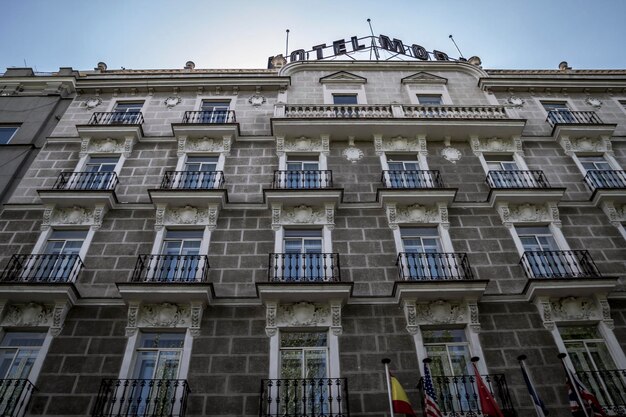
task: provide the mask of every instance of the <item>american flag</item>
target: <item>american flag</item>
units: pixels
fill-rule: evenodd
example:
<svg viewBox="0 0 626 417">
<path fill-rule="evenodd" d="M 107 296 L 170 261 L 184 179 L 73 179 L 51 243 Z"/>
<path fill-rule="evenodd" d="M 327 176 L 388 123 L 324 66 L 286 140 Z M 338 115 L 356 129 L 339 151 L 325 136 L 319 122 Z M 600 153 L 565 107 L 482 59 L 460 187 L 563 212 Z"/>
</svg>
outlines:
<svg viewBox="0 0 626 417">
<path fill-rule="evenodd" d="M 574 417 L 584 416 L 593 417 L 607 417 L 607 415 L 600 404 L 597 398 L 590 392 L 587 389 L 571 370 L 567 369 L 565 363 L 567 373 L 566 384 L 568 388 L 568 393 L 570 405 L 570 409 Z M 579 403 L 582 399 L 583 404 Z"/>
<path fill-rule="evenodd" d="M 429 369 L 428 364 L 424 363 L 423 391 L 424 395 L 424 417 L 442 417 L 442 413 L 439 408 L 437 403 L 437 399 Z"/>
</svg>

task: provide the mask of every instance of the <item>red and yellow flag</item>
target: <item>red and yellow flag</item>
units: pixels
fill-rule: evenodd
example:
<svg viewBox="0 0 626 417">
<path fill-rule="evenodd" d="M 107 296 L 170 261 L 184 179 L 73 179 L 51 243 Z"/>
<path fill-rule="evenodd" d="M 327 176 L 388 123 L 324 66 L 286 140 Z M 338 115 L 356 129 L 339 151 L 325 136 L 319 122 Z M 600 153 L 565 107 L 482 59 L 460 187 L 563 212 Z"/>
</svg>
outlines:
<svg viewBox="0 0 626 417">
<path fill-rule="evenodd" d="M 416 415 L 412 408 L 407 395 L 397 378 L 390 374 L 391 388 L 391 392 L 393 409 L 394 413 L 403 414 L 415 417 Z"/>
</svg>

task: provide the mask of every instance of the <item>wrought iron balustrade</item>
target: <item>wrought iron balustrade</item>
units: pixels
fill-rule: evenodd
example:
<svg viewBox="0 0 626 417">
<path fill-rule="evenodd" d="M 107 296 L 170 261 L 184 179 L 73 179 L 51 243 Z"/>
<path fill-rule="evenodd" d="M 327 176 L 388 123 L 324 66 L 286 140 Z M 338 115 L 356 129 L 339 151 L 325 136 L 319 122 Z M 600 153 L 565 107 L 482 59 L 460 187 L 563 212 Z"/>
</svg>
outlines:
<svg viewBox="0 0 626 417">
<path fill-rule="evenodd" d="M 361 119 L 378 118 L 392 118 L 393 116 L 390 105 L 286 105 L 285 110 L 284 117 L 289 118 L 357 118 Z"/>
<path fill-rule="evenodd" d="M 475 375 L 459 375 L 455 376 L 432 376 L 433 385 L 437 398 L 438 405 L 444 416 L 465 417 L 474 417 L 482 415 L 480 407 L 480 402 Z M 498 404 L 505 417 L 515 417 L 516 413 L 514 409 L 505 376 L 502 374 L 481 375 L 488 389 Z M 418 388 L 423 391 L 423 379 L 421 377 Z M 424 406 L 422 398 L 422 408 Z"/>
<path fill-rule="evenodd" d="M 198 111 L 185 111 L 182 122 L 184 124 L 212 124 L 235 123 L 236 119 L 235 111 L 226 109 L 222 110 Z"/>
<path fill-rule="evenodd" d="M 88 124 L 93 125 L 140 125 L 144 123 L 144 121 L 142 113 L 138 111 L 134 112 L 94 112 Z"/>
<path fill-rule="evenodd" d="M 620 370 L 607 370 L 578 372 L 576 373 L 580 380 L 591 393 L 595 395 L 606 414 L 616 416 L 626 416 L 626 370 L 622 369 Z"/>
<path fill-rule="evenodd" d="M 332 188 L 333 184 L 332 171 L 328 170 L 275 170 L 272 185 L 272 189 L 317 189 Z"/>
<path fill-rule="evenodd" d="M 167 255 L 163 254 L 155 255 L 144 255 L 138 256 L 131 282 L 153 282 L 168 283 L 173 282 L 177 283 L 190 282 L 206 282 L 208 278 L 209 263 L 207 255 Z"/>
<path fill-rule="evenodd" d="M 542 170 L 493 170 L 488 172 L 486 180 L 488 184 L 491 188 L 525 188 L 529 189 L 536 188 L 551 188 Z"/>
<path fill-rule="evenodd" d="M 221 189 L 224 185 L 224 175 L 222 171 L 166 171 L 161 183 L 160 189 L 198 190 Z"/>
<path fill-rule="evenodd" d="M 381 181 L 386 188 L 404 188 L 408 189 L 431 188 L 443 188 L 444 186 L 439 170 L 384 170 L 381 177 Z"/>
<path fill-rule="evenodd" d="M 403 106 L 404 115 L 406 118 L 435 119 L 445 118 L 446 119 L 509 119 L 504 106 L 470 106 L 448 105 L 407 105 Z"/>
<path fill-rule="evenodd" d="M 587 250 L 572 250 L 568 251 L 525 251 L 520 262 L 526 274 L 529 278 L 572 278 L 595 277 L 602 277 L 590 254 Z"/>
<path fill-rule="evenodd" d="M 20 417 L 24 415 L 33 391 L 37 388 L 27 379 L 2 379 L 0 382 L 0 416 L 13 417 Z"/>
<path fill-rule="evenodd" d="M 100 389 L 93 408 L 92 417 L 185 417 L 188 396 L 191 391 L 186 380 L 174 379 L 104 379 L 101 383 Z"/>
<path fill-rule="evenodd" d="M 83 263 L 78 254 L 45 254 L 23 255 L 14 254 L 5 268 L 0 279 L 0 281 L 7 282 L 51 283 L 70 282 L 75 282 L 78 275 L 83 265 Z"/>
<path fill-rule="evenodd" d="M 583 111 L 561 110 L 550 110 L 546 119 L 552 127 L 559 124 L 580 124 L 595 125 L 604 123 L 597 115 L 595 111 Z"/>
<path fill-rule="evenodd" d="M 268 280 L 271 282 L 336 282 L 340 281 L 339 253 L 271 253 L 269 257 Z"/>
<path fill-rule="evenodd" d="M 52 188 L 57 190 L 96 191 L 94 190 L 105 191 L 114 190 L 118 183 L 118 178 L 116 172 L 64 172 L 59 174 L 58 178 Z"/>
<path fill-rule="evenodd" d="M 349 417 L 348 387 L 346 378 L 309 378 L 305 379 L 263 379 L 261 385 L 259 412 L 259 417 Z"/>
<path fill-rule="evenodd" d="M 622 170 L 589 170 L 584 178 L 586 183 L 591 190 L 594 190 L 599 188 L 622 189 L 626 188 L 626 171 Z"/>
<path fill-rule="evenodd" d="M 414 253 L 400 252 L 396 263 L 400 280 L 407 281 L 446 280 L 470 280 L 474 278 L 466 253 Z"/>
</svg>

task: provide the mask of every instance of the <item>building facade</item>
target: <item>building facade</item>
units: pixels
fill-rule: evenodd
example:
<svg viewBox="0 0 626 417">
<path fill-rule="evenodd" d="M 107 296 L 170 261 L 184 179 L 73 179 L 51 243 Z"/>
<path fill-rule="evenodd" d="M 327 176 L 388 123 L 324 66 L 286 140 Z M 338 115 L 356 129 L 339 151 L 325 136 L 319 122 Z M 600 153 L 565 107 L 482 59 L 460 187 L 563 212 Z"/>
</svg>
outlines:
<svg viewBox="0 0 626 417">
<path fill-rule="evenodd" d="M 0 214 L 0 266 L 4 267 L 0 289 L 4 399 L 0 401 L 6 415 L 181 416 L 379 416 L 389 413 L 382 359 L 386 357 L 419 413 L 421 364 L 428 357 L 441 409 L 448 415 L 481 415 L 471 363 L 475 363 L 506 416 L 532 416 L 535 412 L 516 359 L 522 354 L 544 402 L 555 417 L 570 414 L 559 351 L 569 355 L 564 359 L 613 416 L 626 414 L 626 264 L 626 70 L 485 70 L 473 62 L 296 62 L 271 70 L 136 70 L 107 70 L 105 66 L 74 75 L 76 96 Z"/>
</svg>

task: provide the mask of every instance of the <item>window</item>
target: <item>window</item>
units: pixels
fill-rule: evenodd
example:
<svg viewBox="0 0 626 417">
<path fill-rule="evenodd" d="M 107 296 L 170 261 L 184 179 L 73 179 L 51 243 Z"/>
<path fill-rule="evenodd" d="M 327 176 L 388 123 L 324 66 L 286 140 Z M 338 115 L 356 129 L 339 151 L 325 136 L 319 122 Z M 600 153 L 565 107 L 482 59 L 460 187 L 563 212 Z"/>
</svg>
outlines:
<svg viewBox="0 0 626 417">
<path fill-rule="evenodd" d="M 46 334 L 42 332 L 6 332 L 0 344 L 0 379 L 28 379 L 34 363 L 44 342 Z"/>
<path fill-rule="evenodd" d="M 541 101 L 541 103 L 546 112 L 548 112 L 548 118 L 552 124 L 561 123 L 575 123 L 576 121 L 570 109 L 565 101 Z"/>
<path fill-rule="evenodd" d="M 332 276 L 332 261 L 328 262 L 326 258 L 322 253 L 322 230 L 318 229 L 304 230 L 292 230 L 288 229 L 284 231 L 284 268 L 283 279 L 297 281 L 304 279 L 313 280 L 318 280 L 327 276 Z M 326 268 L 330 268 L 329 272 Z"/>
<path fill-rule="evenodd" d="M 79 254 L 81 250 L 88 233 L 88 230 L 53 230 L 45 244 L 43 252 L 40 256 L 35 258 L 34 265 L 30 265 L 25 271 L 29 271 L 35 274 L 35 279 L 47 281 L 52 280 L 66 281 L 77 274 L 81 264 Z"/>
<path fill-rule="evenodd" d="M 68 184 L 73 188 L 93 190 L 102 189 L 108 189 L 114 180 L 114 175 L 113 173 L 120 157 L 95 157 L 91 156 L 85 164 L 84 171 L 88 173 L 81 181 L 79 178 L 80 184 Z"/>
<path fill-rule="evenodd" d="M 512 155 L 483 155 L 488 168 L 488 175 L 490 183 L 490 186 L 497 188 L 517 188 L 530 187 L 534 185 L 534 178 L 532 177 L 520 175 L 522 173 L 516 173 L 511 171 L 518 171 L 519 168 Z"/>
<path fill-rule="evenodd" d="M 516 226 L 516 230 L 525 251 L 551 251 L 560 250 L 548 226 L 533 226 L 529 227 L 521 226 Z"/>
<path fill-rule="evenodd" d="M 69 255 L 76 255 L 78 254 L 87 235 L 88 231 L 84 230 L 54 230 L 50 236 L 45 246 L 44 253 L 48 254 Z"/>
<path fill-rule="evenodd" d="M 201 109 L 200 119 L 197 123 L 225 123 L 229 122 L 229 114 L 230 100 L 221 101 L 213 100 L 202 100 L 201 105 Z"/>
<path fill-rule="evenodd" d="M 16 126 L 0 126 L 0 144 L 8 144 L 19 128 Z"/>
<path fill-rule="evenodd" d="M 173 281 L 195 281 L 198 270 L 202 268 L 199 256 L 204 232 L 201 230 L 173 230 L 167 229 L 162 246 L 161 257 L 159 257 L 159 265 L 154 265 L 154 270 L 158 276 L 158 280 Z"/>
<path fill-rule="evenodd" d="M 140 113 L 144 103 L 143 101 L 134 101 L 132 102 L 117 102 L 114 111 L 111 122 L 115 123 L 132 124 L 136 124 L 140 123 Z"/>
<path fill-rule="evenodd" d="M 579 156 L 578 158 L 582 166 L 586 171 L 593 170 L 611 170 L 612 168 L 609 162 L 602 156 Z"/>
<path fill-rule="evenodd" d="M 185 173 L 180 176 L 179 183 L 176 188 L 197 189 L 210 189 L 218 187 L 221 177 L 218 178 L 216 171 L 219 158 L 218 156 L 188 156 L 186 160 L 184 169 Z"/>
<path fill-rule="evenodd" d="M 322 178 L 319 166 L 319 156 L 290 156 L 287 157 L 287 171 L 285 174 L 285 178 L 280 178 L 285 184 L 286 188 L 300 188 L 304 189 L 321 188 L 328 182 Z"/>
<path fill-rule="evenodd" d="M 437 227 L 402 227 L 400 231 L 403 247 L 406 258 L 406 265 L 402 266 L 408 271 L 408 277 L 415 279 L 432 279 L 441 278 L 446 276 L 446 272 L 450 272 L 450 267 L 448 258 L 442 252 L 442 248 L 441 241 Z"/>
<path fill-rule="evenodd" d="M 354 105 L 358 104 L 357 95 L 358 94 L 332 94 L 333 100 L 333 104 L 340 105 Z"/>
<path fill-rule="evenodd" d="M 429 173 L 420 171 L 420 166 L 416 155 L 387 155 L 388 174 L 388 178 L 385 178 L 388 187 L 395 188 L 422 188 L 433 187 L 433 183 L 432 178 Z"/>
<path fill-rule="evenodd" d="M 533 226 L 529 227 L 521 226 L 516 226 L 515 229 L 518 235 L 524 251 L 522 264 L 533 277 L 569 277 L 581 270 L 584 266 L 579 266 L 577 258 L 569 252 L 561 251 L 553 235 L 548 226 Z"/>
<path fill-rule="evenodd" d="M 443 103 L 442 95 L 440 94 L 417 94 L 417 100 L 420 105 L 442 105 Z"/>
</svg>

